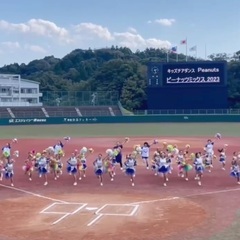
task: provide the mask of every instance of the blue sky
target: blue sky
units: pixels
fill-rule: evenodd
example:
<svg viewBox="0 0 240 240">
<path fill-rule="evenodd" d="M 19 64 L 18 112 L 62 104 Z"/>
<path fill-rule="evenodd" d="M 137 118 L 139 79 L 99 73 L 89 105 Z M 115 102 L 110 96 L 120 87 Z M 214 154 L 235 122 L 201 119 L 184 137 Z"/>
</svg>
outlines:
<svg viewBox="0 0 240 240">
<path fill-rule="evenodd" d="M 196 55 L 205 58 L 205 45 L 207 54 L 216 53 L 233 53 L 240 50 L 240 19 L 239 15 L 240 1 L 236 0 L 223 1 L 217 0 L 115 0 L 58 0 L 9 0 L 1 1 L 0 28 L 0 67 L 6 64 L 15 63 L 27 63 L 35 59 L 40 59 L 46 56 L 53 55 L 60 58 L 77 48 L 89 49 L 89 47 L 93 49 L 115 45 L 129 47 L 134 51 L 138 49 L 142 50 L 148 47 L 163 48 L 169 48 L 177 46 L 179 53 L 185 53 L 187 47 L 189 55 Z M 197 53 L 188 49 L 197 45 Z M 179 43 L 187 38 L 187 46 Z"/>
</svg>

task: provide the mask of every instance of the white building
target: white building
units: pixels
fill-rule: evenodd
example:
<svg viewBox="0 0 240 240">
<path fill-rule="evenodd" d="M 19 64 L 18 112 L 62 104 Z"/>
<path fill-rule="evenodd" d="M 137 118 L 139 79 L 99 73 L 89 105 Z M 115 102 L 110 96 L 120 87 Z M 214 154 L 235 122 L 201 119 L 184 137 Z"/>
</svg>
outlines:
<svg viewBox="0 0 240 240">
<path fill-rule="evenodd" d="M 42 106 L 42 103 L 40 101 L 40 97 L 42 97 L 42 93 L 39 92 L 39 83 L 34 81 L 23 79 L 22 80 L 20 75 L 2 74 L 0 74 L 0 106 L 13 106 L 11 107 L 18 106 Z"/>
</svg>

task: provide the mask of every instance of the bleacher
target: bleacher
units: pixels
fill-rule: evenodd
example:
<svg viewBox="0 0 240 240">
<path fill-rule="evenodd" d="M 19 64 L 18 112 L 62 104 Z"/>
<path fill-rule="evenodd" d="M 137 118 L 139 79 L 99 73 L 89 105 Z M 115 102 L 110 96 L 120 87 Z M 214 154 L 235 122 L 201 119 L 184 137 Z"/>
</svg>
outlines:
<svg viewBox="0 0 240 240">
<path fill-rule="evenodd" d="M 0 110 L 0 118 L 11 118 L 11 116 L 8 111 L 7 108 L 3 107 L 1 107 Z"/>
<path fill-rule="evenodd" d="M 78 117 L 82 115 L 79 115 L 75 107 L 44 107 L 44 108 L 49 116 L 50 117 Z"/>
<path fill-rule="evenodd" d="M 97 116 L 118 116 L 122 115 L 120 109 L 116 106 L 82 106 L 78 108 L 83 116 L 90 116 L 88 117 Z"/>
<path fill-rule="evenodd" d="M 3 118 L 36 118 L 57 117 L 82 117 L 80 116 L 86 117 L 109 116 L 121 116 L 122 114 L 118 106 L 87 106 L 69 107 L 65 107 L 60 106 L 56 107 L 8 107 L 10 108 L 5 107 L 1 107 L 0 110 L 0 117 Z"/>
<path fill-rule="evenodd" d="M 15 117 L 16 118 L 32 118 L 39 117 L 43 118 L 46 117 L 41 107 L 11 107 L 9 108 Z"/>
</svg>

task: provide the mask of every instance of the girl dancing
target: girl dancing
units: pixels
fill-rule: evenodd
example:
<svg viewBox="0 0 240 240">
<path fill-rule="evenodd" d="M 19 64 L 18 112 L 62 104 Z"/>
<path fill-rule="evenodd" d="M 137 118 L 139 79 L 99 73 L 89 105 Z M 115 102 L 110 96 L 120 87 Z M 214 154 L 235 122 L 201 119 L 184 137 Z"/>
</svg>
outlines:
<svg viewBox="0 0 240 240">
<path fill-rule="evenodd" d="M 74 153 L 72 153 L 71 157 L 68 159 L 67 164 L 67 173 L 68 171 L 69 175 L 72 175 L 74 179 L 74 181 L 73 185 L 76 186 L 77 184 L 77 169 L 78 161 L 76 157 L 76 154 Z"/>
<path fill-rule="evenodd" d="M 237 179 L 237 183 L 240 184 L 240 162 L 237 156 L 237 153 L 235 152 L 234 151 L 232 160 L 231 165 L 231 173 L 230 175 L 235 178 Z"/>
<path fill-rule="evenodd" d="M 163 175 L 163 177 L 164 181 L 163 186 L 167 186 L 167 180 L 168 182 L 167 174 L 168 174 L 170 170 L 170 166 L 168 162 L 167 163 L 167 158 L 166 154 L 162 152 L 160 155 L 160 156 L 157 163 L 158 169 L 158 173 Z"/>
<path fill-rule="evenodd" d="M 143 146 L 141 148 L 141 154 L 142 160 L 143 160 L 145 164 L 147 169 L 149 169 L 149 160 L 150 152 L 150 148 L 153 144 L 157 144 L 159 142 L 156 140 L 154 140 L 152 144 L 147 143 L 149 142 L 144 142 Z"/>
<path fill-rule="evenodd" d="M 102 154 L 99 154 L 97 158 L 93 163 L 95 173 L 99 179 L 100 181 L 100 185 L 103 186 L 103 176 L 102 178 L 104 171 L 104 161 L 102 157 Z"/>
<path fill-rule="evenodd" d="M 195 154 L 195 159 L 194 163 L 196 174 L 195 180 L 198 180 L 198 185 L 201 186 L 201 181 L 204 170 L 204 164 L 203 159 L 201 155 L 202 154 L 198 152 L 198 153 Z"/>
<path fill-rule="evenodd" d="M 126 161 L 124 164 L 125 166 L 125 172 L 129 177 L 130 175 L 130 179 L 132 183 L 132 187 L 133 186 L 135 185 L 134 180 L 135 172 L 136 172 L 135 168 L 137 164 L 135 158 L 131 155 L 133 154 L 129 154 L 128 156 L 127 154 Z"/>
<path fill-rule="evenodd" d="M 49 163 L 47 159 L 47 152 L 45 151 L 43 151 L 41 155 L 41 156 L 38 161 L 38 165 L 39 177 L 42 177 L 43 174 L 45 180 L 44 185 L 45 186 L 49 185 L 48 184 L 48 175 L 47 177 L 48 171 L 48 165 Z"/>
<path fill-rule="evenodd" d="M 14 160 L 12 159 L 8 159 L 6 164 L 5 167 L 5 177 L 6 179 L 10 179 L 11 184 L 12 188 L 14 185 L 13 181 L 14 171 Z"/>
</svg>

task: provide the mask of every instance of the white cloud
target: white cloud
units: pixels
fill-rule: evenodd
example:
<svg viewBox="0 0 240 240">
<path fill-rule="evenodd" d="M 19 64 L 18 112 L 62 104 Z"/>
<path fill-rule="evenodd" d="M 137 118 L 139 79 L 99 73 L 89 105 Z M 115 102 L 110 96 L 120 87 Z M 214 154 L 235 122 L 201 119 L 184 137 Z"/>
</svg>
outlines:
<svg viewBox="0 0 240 240">
<path fill-rule="evenodd" d="M 113 45 L 125 47 L 129 47 L 133 51 L 138 50 L 143 50 L 147 48 L 161 48 L 169 49 L 172 45 L 169 41 L 160 39 L 155 37 L 145 37 L 133 27 L 129 27 L 125 32 L 112 32 L 105 26 L 88 22 L 79 23 L 78 25 L 70 26 L 67 28 L 59 27 L 56 23 L 41 19 L 31 19 L 24 23 L 12 23 L 4 20 L 0 20 L 0 40 L 3 37 L 4 40 L 0 41 L 0 53 L 8 58 L 1 58 L 3 63 L 7 62 L 15 62 L 17 58 L 24 62 L 28 61 L 44 54 L 50 54 L 62 57 L 71 51 L 76 48 L 94 48 L 109 47 Z M 148 21 L 157 24 L 157 20 L 153 21 Z M 68 45 L 61 45 L 61 43 L 67 43 Z M 173 23 L 174 21 L 170 19 L 169 21 Z M 170 24 L 165 21 L 165 25 Z M 3 34 L 5 33 L 14 33 L 12 34 Z M 4 38 L 8 37 L 6 42 Z M 43 46 L 48 46 L 45 48 L 41 47 Z"/>
<path fill-rule="evenodd" d="M 89 23 L 81 23 L 75 26 L 74 27 L 75 32 L 79 34 L 90 36 L 96 37 L 96 36 L 101 39 L 105 40 L 110 41 L 114 39 L 111 33 L 108 29 L 109 28 L 103 27 L 103 26 L 88 22 Z"/>
<path fill-rule="evenodd" d="M 128 31 L 132 33 L 137 33 L 137 30 L 135 28 L 131 27 L 130 28 L 129 26 Z"/>
<path fill-rule="evenodd" d="M 12 23 L 2 20 L 0 20 L 0 29 L 8 31 L 24 33 L 29 33 L 41 36 L 45 36 L 51 38 L 56 38 L 59 40 L 66 42 L 70 42 L 71 40 L 69 34 L 69 32 L 64 28 L 58 26 L 54 23 L 53 22 L 41 19 L 30 19 L 28 22 L 24 23 Z"/>
<path fill-rule="evenodd" d="M 159 25 L 166 26 L 171 26 L 177 21 L 174 19 L 169 19 L 163 18 L 165 19 L 156 19 L 153 21 L 149 20 L 148 22 L 149 24 L 154 23 L 161 24 Z"/>
<path fill-rule="evenodd" d="M 146 38 L 148 39 L 143 38 L 140 34 L 135 34 L 131 32 L 125 32 L 121 33 L 114 33 L 114 35 L 116 39 L 120 45 L 128 47 L 134 50 L 139 49 L 144 49 L 149 47 L 156 48 L 168 48 L 172 45 L 171 44 L 170 42 L 166 40 L 162 40 L 154 38 Z"/>
<path fill-rule="evenodd" d="M 47 50 L 42 47 L 38 45 L 26 45 L 23 47 L 27 50 L 29 50 L 33 52 L 40 53 L 44 54 L 47 53 Z"/>
<path fill-rule="evenodd" d="M 1 46 L 6 48 L 6 47 L 10 49 L 20 49 L 20 45 L 19 42 L 14 42 L 8 41 L 6 42 L 1 42 L 0 44 Z"/>
</svg>

